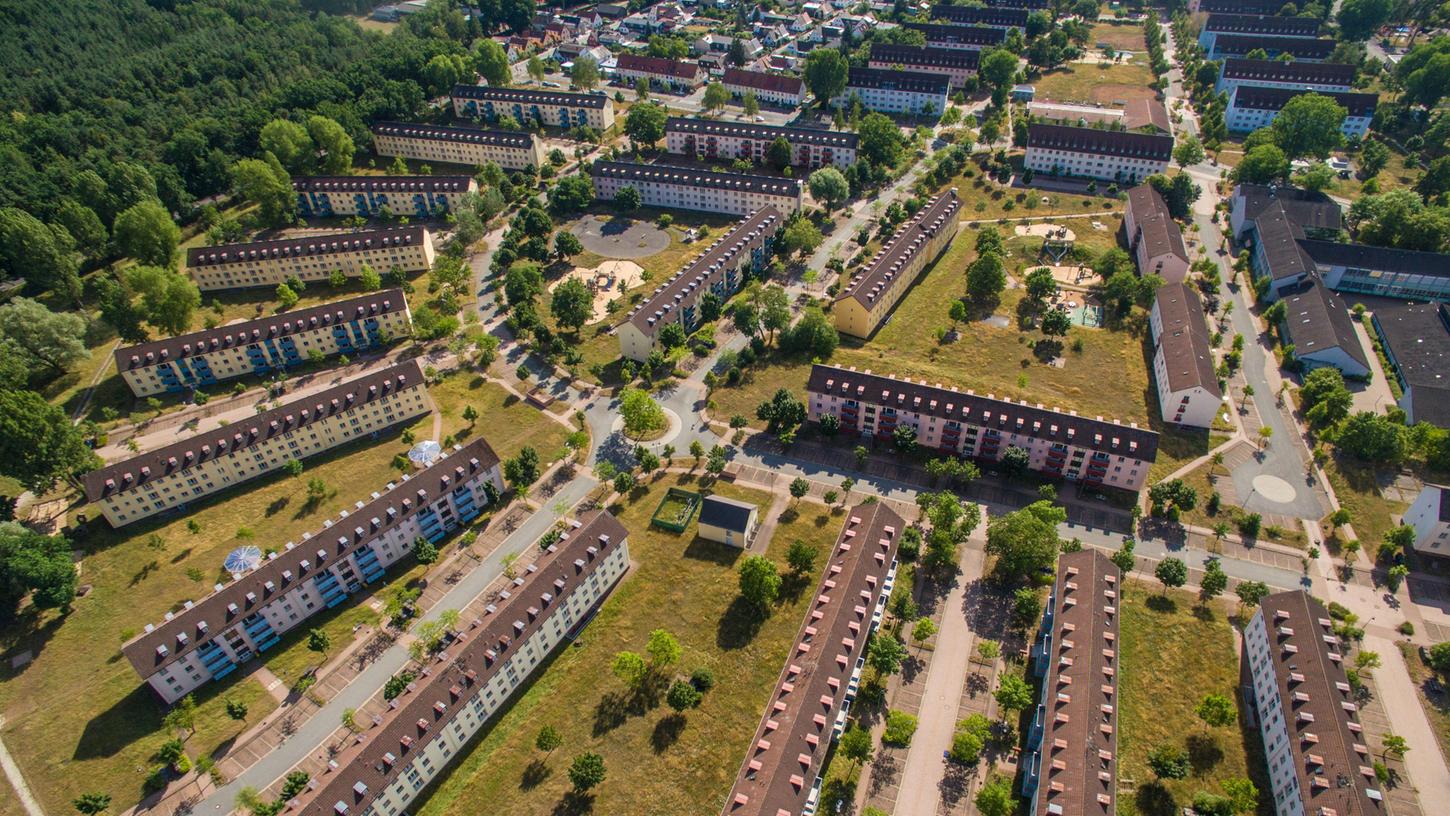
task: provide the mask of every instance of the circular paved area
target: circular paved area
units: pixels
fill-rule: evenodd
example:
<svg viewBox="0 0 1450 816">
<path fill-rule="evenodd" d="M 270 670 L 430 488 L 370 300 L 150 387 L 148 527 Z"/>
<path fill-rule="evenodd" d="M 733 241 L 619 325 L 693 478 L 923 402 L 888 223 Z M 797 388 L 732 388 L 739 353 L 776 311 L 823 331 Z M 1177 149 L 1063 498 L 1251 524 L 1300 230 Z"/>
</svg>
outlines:
<svg viewBox="0 0 1450 816">
<path fill-rule="evenodd" d="M 1254 478 L 1252 483 L 1255 492 L 1267 500 L 1278 503 L 1288 503 L 1293 502 L 1296 496 L 1295 487 L 1283 479 L 1269 474 L 1260 474 Z"/>
<path fill-rule="evenodd" d="M 670 234 L 663 229 L 649 222 L 622 216 L 605 217 L 588 214 L 568 229 L 578 237 L 587 251 L 610 258 L 631 259 L 643 258 L 660 252 L 670 247 Z"/>
</svg>

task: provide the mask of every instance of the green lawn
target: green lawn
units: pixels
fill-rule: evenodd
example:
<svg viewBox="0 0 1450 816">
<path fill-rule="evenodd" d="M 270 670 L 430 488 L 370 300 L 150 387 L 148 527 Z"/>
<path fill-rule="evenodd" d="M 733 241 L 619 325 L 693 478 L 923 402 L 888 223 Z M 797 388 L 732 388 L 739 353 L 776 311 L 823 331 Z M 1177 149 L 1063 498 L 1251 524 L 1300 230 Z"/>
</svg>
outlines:
<svg viewBox="0 0 1450 816">
<path fill-rule="evenodd" d="M 677 536 L 648 526 L 651 514 L 669 485 L 699 490 L 691 476 L 662 478 L 615 509 L 631 534 L 629 543 L 635 572 L 625 577 L 578 641 L 545 664 L 501 718 L 489 727 L 416 812 L 424 816 L 483 813 L 552 813 L 569 786 L 566 771 L 573 756 L 590 750 L 604 756 L 608 777 L 597 790 L 593 813 L 699 814 L 719 812 L 802 618 L 808 588 L 778 606 L 757 633 L 750 633 L 744 618 L 734 608 L 738 550 L 694 539 L 694 529 Z M 675 669 L 682 674 L 708 666 L 718 681 L 699 708 L 685 713 L 682 727 L 660 703 L 620 709 L 624 686 L 610 674 L 609 664 L 617 650 L 642 650 L 650 631 L 663 626 L 678 638 L 685 654 Z M 767 552 L 783 569 L 784 551 L 794 539 L 806 540 L 823 552 L 833 543 L 842 517 L 805 503 L 798 518 L 782 519 Z M 532 748 L 536 733 L 547 724 L 563 735 L 563 746 L 548 758 Z M 767 506 L 767 494 L 719 483 L 711 490 Z"/>
<path fill-rule="evenodd" d="M 1126 23 L 1118 24 L 1107 22 L 1099 22 L 1092 27 L 1088 43 L 1095 50 L 1102 42 L 1118 50 L 1132 51 L 1135 55 L 1146 53 L 1147 47 L 1141 24 L 1135 23 Z"/>
<path fill-rule="evenodd" d="M 1193 711 L 1206 694 L 1225 694 L 1241 705 L 1236 693 L 1239 679 L 1237 650 L 1228 616 L 1231 606 L 1221 600 L 1206 611 L 1199 609 L 1196 596 L 1179 590 L 1163 596 L 1153 578 L 1140 575 L 1128 581 L 1120 608 L 1121 667 L 1119 676 L 1119 782 L 1118 813 L 1124 816 L 1169 816 L 1188 804 L 1199 789 L 1221 794 L 1220 784 L 1227 779 L 1250 777 L 1261 790 L 1260 811 L 1271 810 L 1262 749 L 1257 731 L 1251 727 L 1208 728 Z M 1171 743 L 1189 751 L 1194 768 L 1186 780 L 1167 780 L 1158 788 L 1145 760 L 1151 749 Z M 1136 793 L 1127 792 L 1127 779 L 1137 784 Z"/>
<path fill-rule="evenodd" d="M 497 385 L 490 383 L 471 371 L 458 371 L 429 388 L 442 421 L 443 434 L 461 442 L 481 433 L 502 460 L 512 457 L 523 447 L 532 446 L 545 464 L 561 458 L 564 451 L 564 441 L 569 432 L 564 426 Z M 480 416 L 472 426 L 462 417 L 463 408 L 471 405 Z"/>
<path fill-rule="evenodd" d="M 1432 727 L 1441 752 L 1450 756 L 1450 696 L 1443 689 L 1434 701 L 1426 695 L 1426 684 L 1434 677 L 1434 673 L 1420 658 L 1417 647 L 1409 643 L 1398 643 L 1409 674 L 1417 689 L 1417 696 Z"/>
<path fill-rule="evenodd" d="M 1023 190 L 1006 188 L 986 179 L 976 164 L 970 164 L 963 173 L 943 185 L 941 189 L 955 187 L 963 202 L 961 217 L 964 221 L 988 222 L 1003 218 L 1011 219 L 1057 215 L 1072 215 L 1109 210 L 1122 210 L 1121 202 L 1103 197 L 1063 193 L 1041 190 Z M 1086 220 L 1075 219 L 1069 223 L 1079 235 L 1089 228 Z M 1003 229 L 1011 230 L 1010 224 Z"/>
<path fill-rule="evenodd" d="M 1374 468 L 1354 461 L 1347 456 L 1332 457 L 1325 469 L 1340 505 L 1351 512 L 1351 523 L 1364 551 L 1373 559 L 1373 554 L 1384 539 L 1385 534 L 1395 526 L 1392 516 L 1402 514 L 1408 507 L 1408 503 L 1391 500 L 1382 495 Z"/>
<path fill-rule="evenodd" d="M 1147 64 L 1123 63 L 1105 66 L 1082 63 L 1074 63 L 1049 72 L 1035 82 L 1036 100 L 1063 103 L 1093 104 L 1098 103 L 1109 106 L 1132 100 L 1156 98 L 1157 94 L 1152 87 L 1155 78 Z"/>
</svg>

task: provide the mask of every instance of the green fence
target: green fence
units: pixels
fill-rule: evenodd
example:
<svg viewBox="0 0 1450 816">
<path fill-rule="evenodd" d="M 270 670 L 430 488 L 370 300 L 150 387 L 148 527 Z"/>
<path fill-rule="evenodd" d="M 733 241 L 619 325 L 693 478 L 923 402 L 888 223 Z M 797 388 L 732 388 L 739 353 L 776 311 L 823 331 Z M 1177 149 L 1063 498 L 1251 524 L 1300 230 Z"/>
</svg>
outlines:
<svg viewBox="0 0 1450 816">
<path fill-rule="evenodd" d="M 672 487 L 662 499 L 651 519 L 652 525 L 677 533 L 684 532 L 702 501 L 700 494 Z"/>
</svg>

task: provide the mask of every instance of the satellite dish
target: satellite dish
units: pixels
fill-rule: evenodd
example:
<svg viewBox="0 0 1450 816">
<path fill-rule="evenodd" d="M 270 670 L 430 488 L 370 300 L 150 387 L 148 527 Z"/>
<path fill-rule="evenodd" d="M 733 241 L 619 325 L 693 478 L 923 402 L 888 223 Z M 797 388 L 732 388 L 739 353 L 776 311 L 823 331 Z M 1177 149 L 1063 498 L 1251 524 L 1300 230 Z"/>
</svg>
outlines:
<svg viewBox="0 0 1450 816">
<path fill-rule="evenodd" d="M 430 466 L 442 456 L 442 447 L 437 441 L 427 440 L 417 443 L 407 454 L 409 460 L 422 469 Z"/>
<path fill-rule="evenodd" d="M 248 572 L 255 569 L 260 565 L 262 558 L 261 550 L 255 546 L 244 546 L 235 549 L 228 554 L 224 561 L 223 569 L 234 575 Z"/>
</svg>

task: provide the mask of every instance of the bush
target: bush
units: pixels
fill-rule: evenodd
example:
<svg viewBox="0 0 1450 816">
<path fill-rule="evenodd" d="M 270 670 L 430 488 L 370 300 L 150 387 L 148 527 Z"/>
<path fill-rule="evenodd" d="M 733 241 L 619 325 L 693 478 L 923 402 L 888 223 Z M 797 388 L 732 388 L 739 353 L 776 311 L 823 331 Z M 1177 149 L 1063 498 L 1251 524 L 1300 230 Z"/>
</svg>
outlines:
<svg viewBox="0 0 1450 816">
<path fill-rule="evenodd" d="M 697 690 L 703 693 L 709 691 L 715 685 L 715 677 L 713 673 L 710 669 L 701 667 L 692 673 L 690 682 Z"/>
<path fill-rule="evenodd" d="M 899 711 L 888 711 L 886 718 L 886 727 L 882 736 L 882 743 L 900 747 L 908 747 L 918 725 L 918 721 L 915 716 Z"/>
</svg>

